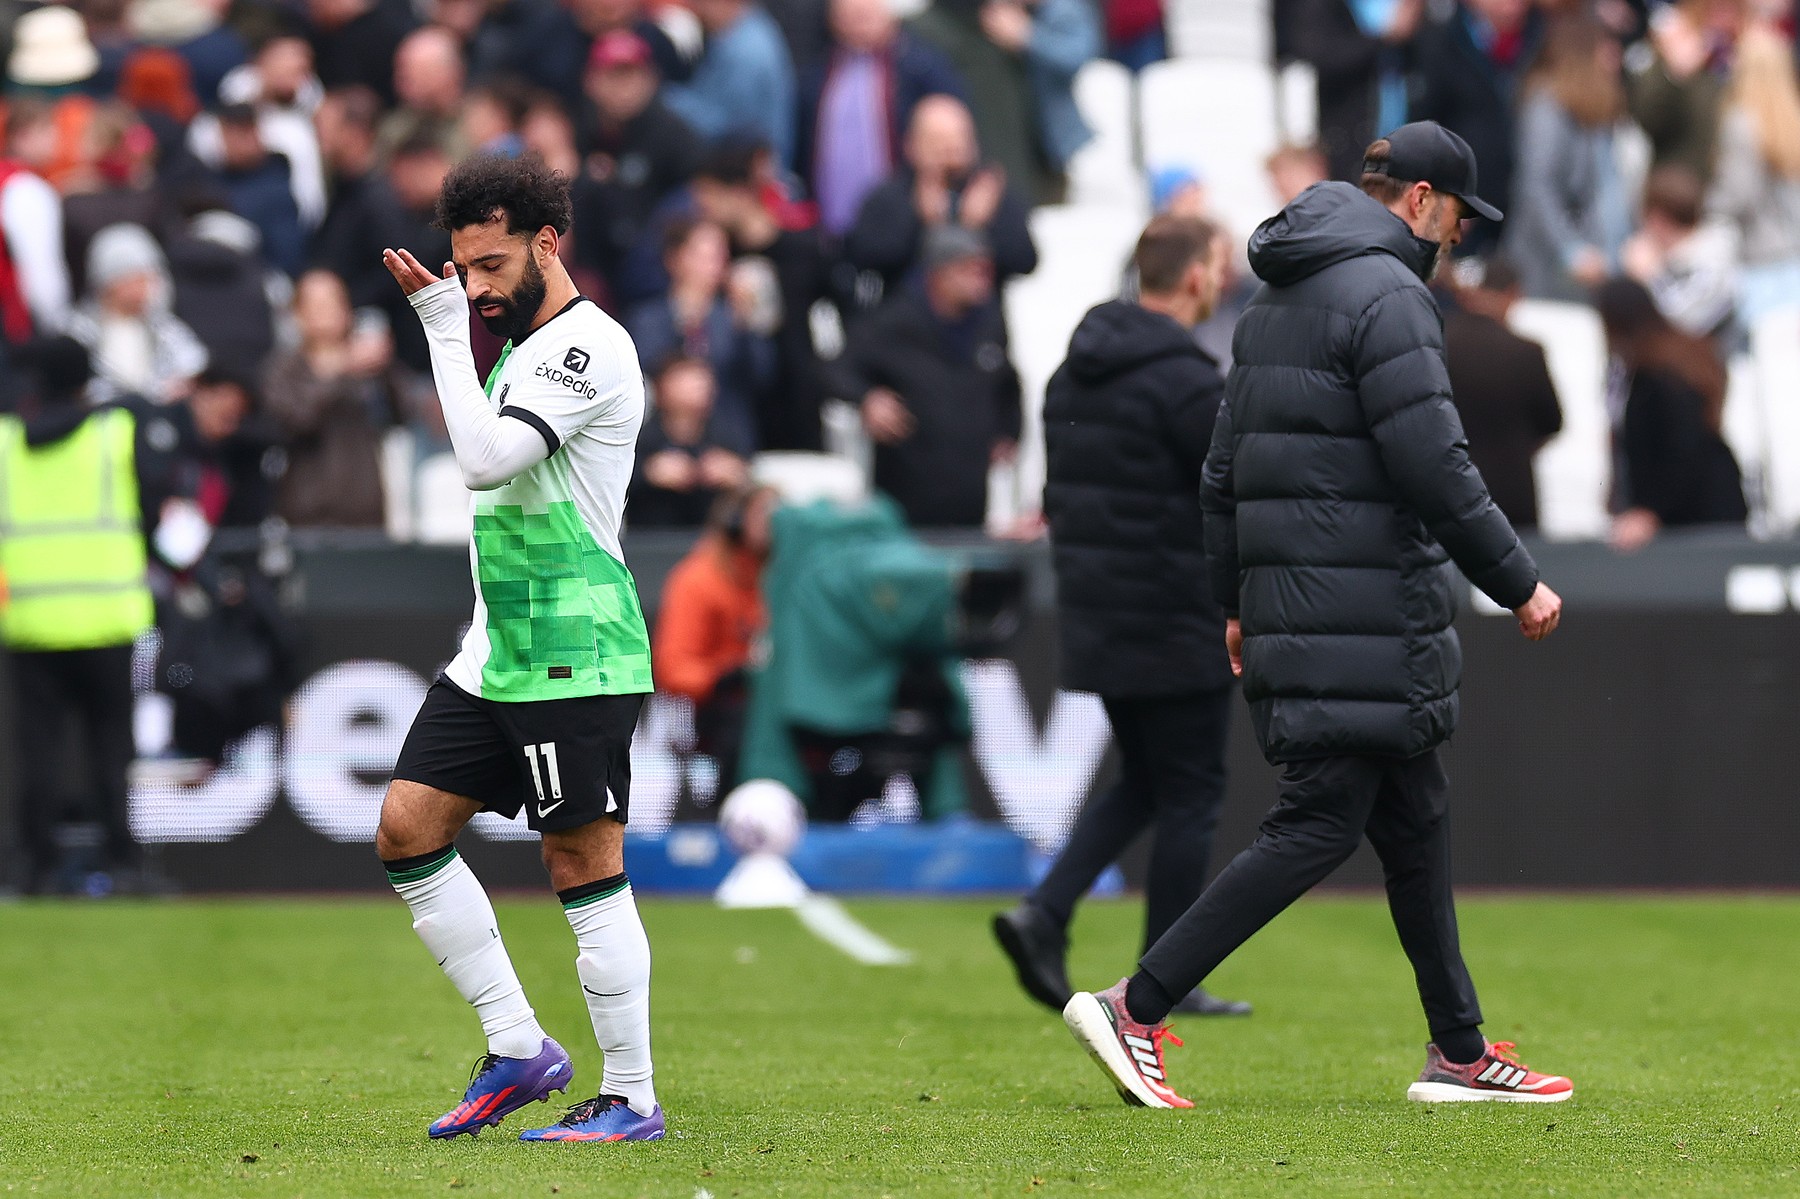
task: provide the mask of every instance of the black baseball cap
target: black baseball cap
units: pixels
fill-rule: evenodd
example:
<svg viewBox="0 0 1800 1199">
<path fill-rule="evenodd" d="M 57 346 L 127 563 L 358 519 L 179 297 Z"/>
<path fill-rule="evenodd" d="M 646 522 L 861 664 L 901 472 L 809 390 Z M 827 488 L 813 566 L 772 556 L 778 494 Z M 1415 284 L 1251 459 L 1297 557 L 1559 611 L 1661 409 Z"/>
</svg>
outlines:
<svg viewBox="0 0 1800 1199">
<path fill-rule="evenodd" d="M 1455 195 L 1482 217 L 1496 221 L 1504 219 L 1501 211 L 1477 196 L 1477 167 L 1475 155 L 1466 141 L 1455 133 L 1433 121 L 1420 121 L 1401 126 L 1386 136 L 1390 151 L 1386 162 L 1364 161 L 1363 172 L 1384 175 L 1399 181 L 1429 183 L 1433 189 Z"/>
</svg>

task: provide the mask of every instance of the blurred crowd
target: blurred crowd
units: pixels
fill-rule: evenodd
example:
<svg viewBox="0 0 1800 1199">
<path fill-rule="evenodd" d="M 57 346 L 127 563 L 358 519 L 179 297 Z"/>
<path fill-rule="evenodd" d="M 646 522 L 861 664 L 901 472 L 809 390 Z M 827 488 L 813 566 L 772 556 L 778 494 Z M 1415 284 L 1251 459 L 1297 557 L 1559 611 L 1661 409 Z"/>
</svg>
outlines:
<svg viewBox="0 0 1800 1199">
<path fill-rule="evenodd" d="M 758 450 L 819 450 L 828 398 L 859 409 L 877 484 L 919 526 L 981 526 L 988 468 L 1013 456 L 1023 421 L 998 288 L 1038 266 L 1029 212 L 1065 198 L 1065 167 L 1091 135 L 1073 95 L 1076 72 L 1099 55 L 1139 69 L 1167 55 L 1163 0 L 937 0 L 903 21 L 884 0 L 90 0 L 70 7 L 0 0 L 6 91 L 0 182 L 0 327 L 9 346 L 63 332 L 89 349 L 95 378 L 88 395 L 170 408 L 210 486 L 192 494 L 209 523 L 373 528 L 391 525 L 384 493 L 447 449 L 418 323 L 379 261 L 383 247 L 406 245 L 428 263 L 448 258 L 448 236 L 430 226 L 435 194 L 448 166 L 467 153 L 539 154 L 574 180 L 575 228 L 566 244 L 578 282 L 633 334 L 653 394 L 629 518 L 634 527 L 698 527 L 715 497 L 743 485 Z M 1279 0 L 1271 16 L 1277 56 L 1317 71 L 1320 143 L 1279 149 L 1267 166 L 1282 198 L 1323 177 L 1356 178 L 1363 148 L 1384 129 L 1428 117 L 1461 132 L 1478 154 L 1483 192 L 1509 211 L 1505 224 L 1473 229 L 1447 307 L 1478 321 L 1504 315 L 1504 294 L 1590 302 L 1604 283 L 1616 378 L 1617 508 L 1671 522 L 1743 519 L 1724 503 L 1668 504 L 1662 470 L 1725 470 L 1730 454 L 1676 455 L 1686 430 L 1717 440 L 1724 356 L 1766 315 L 1800 303 L 1800 119 L 1791 0 L 1693 0 L 1645 8 L 1628 0 Z M 1148 185 L 1157 210 L 1207 214 L 1205 164 L 1156 164 Z M 1536 448 L 1555 428 L 1543 402 L 1505 404 L 1493 445 Z M 1228 363 L 1232 305 L 1196 334 Z M 400 471 L 383 439 L 406 429 Z M 477 324 L 478 359 L 500 349 Z M 14 369 L 9 392 L 33 386 Z"/>
</svg>

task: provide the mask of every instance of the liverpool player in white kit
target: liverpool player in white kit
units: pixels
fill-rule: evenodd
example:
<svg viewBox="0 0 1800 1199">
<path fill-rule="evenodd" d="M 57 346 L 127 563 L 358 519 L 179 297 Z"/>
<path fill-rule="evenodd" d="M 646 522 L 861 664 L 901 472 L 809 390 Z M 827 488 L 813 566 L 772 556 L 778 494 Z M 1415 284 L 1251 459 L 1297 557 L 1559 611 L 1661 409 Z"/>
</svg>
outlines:
<svg viewBox="0 0 1800 1199">
<path fill-rule="evenodd" d="M 622 843 L 629 811 L 630 741 L 651 680 L 648 639 L 634 581 L 623 563 L 618 534 L 644 408 L 644 386 L 634 346 L 620 326 L 578 293 L 557 254 L 571 219 L 568 181 L 536 158 L 477 156 L 457 165 L 442 185 L 436 223 L 451 234 L 453 262 L 429 270 L 403 248 L 384 251 L 384 263 L 410 298 L 429 339 L 434 377 L 458 465 L 472 494 L 475 613 L 458 655 L 431 689 L 406 739 L 381 811 L 376 847 L 429 952 L 479 1017 L 488 1042 L 461 1103 L 429 1126 L 432 1138 L 474 1133 L 571 1084 L 570 1056 L 539 1025 L 507 954 L 487 894 L 454 849 L 454 837 L 483 810 L 526 819 L 542 836 L 543 859 L 577 940 L 577 971 L 604 1060 L 600 1091 L 552 1126 L 522 1133 L 525 1141 L 657 1140 L 665 1123 L 654 1094 L 649 1035 L 650 950 L 624 869 Z M 477 375 L 469 342 L 470 305 L 490 330 L 509 340 L 486 383 Z"/>
</svg>

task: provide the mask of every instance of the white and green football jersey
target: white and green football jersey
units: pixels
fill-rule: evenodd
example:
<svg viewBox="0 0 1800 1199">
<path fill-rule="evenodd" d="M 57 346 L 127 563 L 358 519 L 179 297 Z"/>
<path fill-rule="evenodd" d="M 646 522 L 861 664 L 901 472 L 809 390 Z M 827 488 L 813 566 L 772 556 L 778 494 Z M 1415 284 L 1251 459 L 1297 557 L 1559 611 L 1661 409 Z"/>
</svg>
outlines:
<svg viewBox="0 0 1800 1199">
<path fill-rule="evenodd" d="M 494 411 L 530 423 L 553 449 L 549 457 L 494 490 L 474 492 L 471 556 L 476 601 L 472 623 L 446 675 L 468 694 L 499 701 L 535 701 L 600 695 L 644 693 L 653 690 L 649 640 L 634 580 L 623 560 L 618 536 L 645 405 L 645 388 L 635 349 L 626 331 L 589 300 L 578 298 L 516 345 L 509 342 L 484 387 Z"/>
</svg>

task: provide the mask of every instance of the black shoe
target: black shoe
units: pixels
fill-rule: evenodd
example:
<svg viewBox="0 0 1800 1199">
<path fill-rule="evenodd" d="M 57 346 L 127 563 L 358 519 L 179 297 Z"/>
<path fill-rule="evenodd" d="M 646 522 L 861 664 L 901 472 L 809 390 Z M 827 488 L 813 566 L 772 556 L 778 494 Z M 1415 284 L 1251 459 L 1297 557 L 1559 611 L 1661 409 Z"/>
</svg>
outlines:
<svg viewBox="0 0 1800 1199">
<path fill-rule="evenodd" d="M 1210 994 L 1202 987 L 1196 987 L 1193 991 L 1178 1002 L 1172 1010 L 1172 1014 L 1184 1014 L 1208 1016 L 1249 1016 L 1252 1012 L 1252 1005 L 1246 1002 L 1226 1000 Z"/>
<path fill-rule="evenodd" d="M 1074 994 L 1066 975 L 1067 935 L 1031 904 L 1022 904 L 1011 911 L 994 916 L 992 924 L 994 933 L 1002 949 L 1013 964 L 1020 984 L 1031 997 L 1059 1013 Z"/>
</svg>

